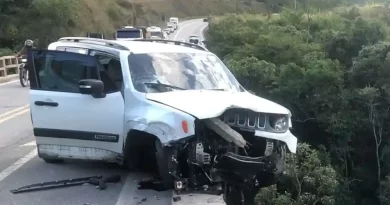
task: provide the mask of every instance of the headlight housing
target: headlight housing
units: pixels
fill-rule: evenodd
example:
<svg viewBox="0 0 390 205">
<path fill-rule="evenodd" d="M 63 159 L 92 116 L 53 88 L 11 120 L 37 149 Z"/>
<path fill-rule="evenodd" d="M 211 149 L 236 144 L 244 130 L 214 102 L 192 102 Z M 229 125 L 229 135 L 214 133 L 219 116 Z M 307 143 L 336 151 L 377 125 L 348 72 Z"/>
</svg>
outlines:
<svg viewBox="0 0 390 205">
<path fill-rule="evenodd" d="M 269 124 L 271 127 L 273 132 L 282 133 L 286 132 L 289 128 L 289 120 L 288 116 L 279 115 L 277 116 L 273 116 L 269 118 Z"/>
</svg>

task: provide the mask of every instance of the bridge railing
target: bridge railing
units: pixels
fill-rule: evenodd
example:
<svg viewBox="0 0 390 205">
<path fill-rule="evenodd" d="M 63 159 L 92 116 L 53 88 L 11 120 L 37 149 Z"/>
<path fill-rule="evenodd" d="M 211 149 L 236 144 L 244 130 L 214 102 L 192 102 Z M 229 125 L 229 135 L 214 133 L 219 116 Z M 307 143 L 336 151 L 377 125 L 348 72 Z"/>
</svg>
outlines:
<svg viewBox="0 0 390 205">
<path fill-rule="evenodd" d="M 18 70 L 19 64 L 18 59 L 14 56 L 3 56 L 1 57 L 0 58 L 0 77 L 7 77 L 8 75 L 17 74 L 18 74 L 19 70 L 19 68 Z"/>
</svg>

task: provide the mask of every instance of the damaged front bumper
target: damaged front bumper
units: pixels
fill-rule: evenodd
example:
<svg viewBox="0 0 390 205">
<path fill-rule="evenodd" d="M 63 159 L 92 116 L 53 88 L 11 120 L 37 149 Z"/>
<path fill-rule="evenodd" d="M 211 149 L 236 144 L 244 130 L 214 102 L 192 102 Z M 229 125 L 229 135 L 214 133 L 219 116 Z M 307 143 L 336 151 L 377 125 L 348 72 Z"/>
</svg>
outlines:
<svg viewBox="0 0 390 205">
<path fill-rule="evenodd" d="M 285 166 L 285 158 L 288 147 L 284 141 L 278 140 L 273 137 L 266 138 L 257 136 L 260 133 L 244 131 L 237 131 L 219 119 L 213 118 L 196 123 L 196 135 L 182 143 L 177 148 L 177 155 L 172 157 L 171 175 L 176 179 L 175 184 L 175 189 L 179 191 L 188 187 L 193 188 L 205 185 L 210 185 L 218 183 L 223 183 L 235 186 L 244 187 L 260 187 L 269 186 L 269 179 L 273 179 L 283 173 Z M 278 133 L 280 136 L 284 133 Z"/>
<path fill-rule="evenodd" d="M 272 153 L 272 155 L 268 157 L 256 157 L 244 156 L 229 152 L 223 155 L 215 163 L 215 167 L 211 171 L 211 176 L 214 181 L 223 182 L 237 186 L 246 187 L 254 187 L 258 186 L 264 182 L 261 181 L 263 179 L 262 175 L 265 174 L 270 177 L 275 177 L 279 175 L 284 171 L 285 167 L 285 158 L 286 150 L 284 147 L 280 147 L 279 151 Z"/>
</svg>

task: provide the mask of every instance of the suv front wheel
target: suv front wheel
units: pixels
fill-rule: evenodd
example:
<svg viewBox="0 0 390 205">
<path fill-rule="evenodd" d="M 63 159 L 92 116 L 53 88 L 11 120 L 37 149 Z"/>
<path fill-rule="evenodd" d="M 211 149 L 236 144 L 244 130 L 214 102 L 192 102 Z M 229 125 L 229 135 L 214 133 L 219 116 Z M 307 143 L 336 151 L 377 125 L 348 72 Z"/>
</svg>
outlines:
<svg viewBox="0 0 390 205">
<path fill-rule="evenodd" d="M 43 159 L 46 163 L 53 164 L 63 163 L 65 161 L 62 159 L 55 159 L 43 158 Z"/>
<path fill-rule="evenodd" d="M 172 189 L 173 187 L 173 178 L 169 172 L 171 164 L 171 159 L 173 151 L 173 149 L 169 147 L 164 147 L 161 143 L 159 139 L 156 139 L 155 144 L 155 155 L 157 163 L 157 167 L 158 173 L 164 185 L 164 189 Z"/>
</svg>

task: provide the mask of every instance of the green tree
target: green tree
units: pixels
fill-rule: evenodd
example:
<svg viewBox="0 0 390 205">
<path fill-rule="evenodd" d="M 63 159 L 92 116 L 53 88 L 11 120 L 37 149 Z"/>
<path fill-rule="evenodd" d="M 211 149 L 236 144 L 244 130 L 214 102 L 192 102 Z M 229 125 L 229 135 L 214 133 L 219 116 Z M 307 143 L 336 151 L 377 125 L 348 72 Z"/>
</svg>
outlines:
<svg viewBox="0 0 390 205">
<path fill-rule="evenodd" d="M 279 185 L 285 191 L 282 193 L 278 193 L 278 190 L 273 186 L 262 189 L 257 196 L 256 200 L 258 205 L 299 205 L 301 204 L 334 205 L 336 201 L 336 191 L 338 190 L 339 184 L 336 171 L 332 167 L 330 163 L 330 158 L 326 152 L 313 149 L 307 144 L 299 144 L 296 155 L 288 155 L 288 160 L 286 174 L 281 181 Z"/>
</svg>

